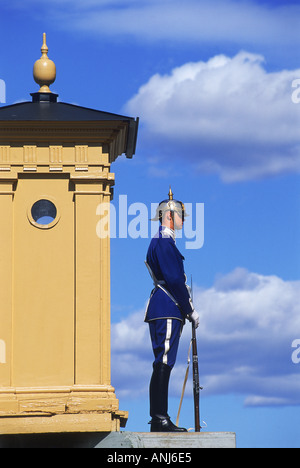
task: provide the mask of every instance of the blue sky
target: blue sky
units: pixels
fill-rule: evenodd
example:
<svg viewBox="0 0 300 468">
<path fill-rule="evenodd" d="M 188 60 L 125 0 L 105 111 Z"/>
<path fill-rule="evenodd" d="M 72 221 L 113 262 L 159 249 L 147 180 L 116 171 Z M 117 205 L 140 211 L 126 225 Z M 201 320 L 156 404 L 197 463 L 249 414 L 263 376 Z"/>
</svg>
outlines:
<svg viewBox="0 0 300 468">
<path fill-rule="evenodd" d="M 0 79 L 6 83 L 6 104 L 30 99 L 29 93 L 39 90 L 32 77 L 33 62 L 39 58 L 43 32 L 47 32 L 48 55 L 57 65 L 57 79 L 51 89 L 59 94 L 61 101 L 141 118 L 136 157 L 132 161 L 121 157 L 112 167 L 116 180 L 114 205 L 118 213 L 119 196 L 127 194 L 128 208 L 134 203 L 145 203 L 147 207 L 165 198 L 171 182 L 175 196 L 187 203 L 205 203 L 204 246 L 198 250 L 185 250 L 185 238 L 177 241 L 186 258 L 186 272 L 193 275 L 196 307 L 201 317 L 199 344 L 201 376 L 203 387 L 201 413 L 209 431 L 235 431 L 239 447 L 300 447 L 300 365 L 292 362 L 293 341 L 300 338 L 299 288 L 300 284 L 300 216 L 299 212 L 300 130 L 300 104 L 293 103 L 294 81 L 300 78 L 300 51 L 299 47 L 300 7 L 298 1 L 174 0 L 11 0 L 0 4 Z M 148 412 L 147 390 L 152 359 L 147 327 L 143 322 L 144 308 L 152 285 L 143 263 L 150 239 L 112 239 L 112 321 L 113 383 L 116 387 L 121 409 L 130 409 L 129 431 L 148 431 Z M 190 329 L 186 326 L 171 384 L 171 414 L 175 420 L 185 369 Z M 190 381 L 182 412 L 181 425 L 193 427 L 192 394 Z"/>
</svg>

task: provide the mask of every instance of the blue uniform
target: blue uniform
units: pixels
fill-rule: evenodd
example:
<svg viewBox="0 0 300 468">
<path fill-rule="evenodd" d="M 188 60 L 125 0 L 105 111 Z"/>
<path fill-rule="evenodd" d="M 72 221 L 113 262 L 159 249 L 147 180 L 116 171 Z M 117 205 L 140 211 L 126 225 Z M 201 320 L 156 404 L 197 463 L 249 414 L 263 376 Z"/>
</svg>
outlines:
<svg viewBox="0 0 300 468">
<path fill-rule="evenodd" d="M 194 310 L 189 292 L 187 288 L 183 262 L 184 258 L 179 251 L 176 246 L 172 231 L 167 228 L 160 226 L 158 234 L 152 240 L 149 247 L 147 255 L 147 264 L 155 284 L 155 288 L 152 292 L 147 308 L 145 319 L 149 324 L 152 343 L 155 359 L 155 364 L 160 362 L 166 364 L 172 368 L 175 364 L 181 331 L 186 319 L 187 315 L 191 314 Z"/>
</svg>

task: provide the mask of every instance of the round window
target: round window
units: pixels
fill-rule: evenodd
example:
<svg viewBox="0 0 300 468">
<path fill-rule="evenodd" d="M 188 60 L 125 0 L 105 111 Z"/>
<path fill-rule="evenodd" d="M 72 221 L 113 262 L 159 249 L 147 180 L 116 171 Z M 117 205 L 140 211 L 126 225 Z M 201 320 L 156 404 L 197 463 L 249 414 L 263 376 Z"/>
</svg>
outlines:
<svg viewBox="0 0 300 468">
<path fill-rule="evenodd" d="M 53 227 L 58 221 L 58 214 L 57 209 L 53 202 L 47 199 L 41 199 L 36 202 L 32 205 L 29 215 L 29 219 L 31 223 L 37 227 L 45 229 Z"/>
</svg>

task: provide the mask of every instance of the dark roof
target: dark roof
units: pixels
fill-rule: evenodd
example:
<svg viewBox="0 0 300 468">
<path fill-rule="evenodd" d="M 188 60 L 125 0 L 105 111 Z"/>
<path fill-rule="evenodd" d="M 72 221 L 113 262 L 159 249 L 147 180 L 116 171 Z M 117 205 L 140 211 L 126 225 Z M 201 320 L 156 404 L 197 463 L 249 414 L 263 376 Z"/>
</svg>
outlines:
<svg viewBox="0 0 300 468">
<path fill-rule="evenodd" d="M 1 107 L 0 108 L 0 121 L 80 121 L 129 121 L 134 119 L 129 117 L 100 111 L 66 103 L 60 102 L 53 103 L 51 102 L 24 102 L 22 103 Z"/>
<path fill-rule="evenodd" d="M 40 97 L 40 93 L 33 93 L 33 102 L 26 102 L 0 107 L 0 126 L 2 122 L 32 122 L 36 121 L 45 122 L 99 122 L 115 123 L 120 122 L 128 124 L 127 148 L 126 153 L 127 157 L 131 157 L 135 152 L 139 120 L 125 116 L 96 110 L 71 104 L 60 102 L 56 102 L 57 95 L 52 94 L 49 100 L 49 95 L 45 96 L 47 98 L 44 102 Z"/>
</svg>

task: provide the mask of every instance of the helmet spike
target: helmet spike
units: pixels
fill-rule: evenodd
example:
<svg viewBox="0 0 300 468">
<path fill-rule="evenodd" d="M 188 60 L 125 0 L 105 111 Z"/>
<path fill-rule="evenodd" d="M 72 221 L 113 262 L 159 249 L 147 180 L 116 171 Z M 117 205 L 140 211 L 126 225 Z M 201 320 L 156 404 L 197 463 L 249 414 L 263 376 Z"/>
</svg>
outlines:
<svg viewBox="0 0 300 468">
<path fill-rule="evenodd" d="M 168 197 L 169 195 L 169 199 L 170 201 L 173 200 L 173 193 L 171 187 L 171 185 L 169 191 Z"/>
</svg>

